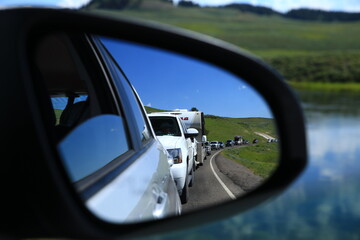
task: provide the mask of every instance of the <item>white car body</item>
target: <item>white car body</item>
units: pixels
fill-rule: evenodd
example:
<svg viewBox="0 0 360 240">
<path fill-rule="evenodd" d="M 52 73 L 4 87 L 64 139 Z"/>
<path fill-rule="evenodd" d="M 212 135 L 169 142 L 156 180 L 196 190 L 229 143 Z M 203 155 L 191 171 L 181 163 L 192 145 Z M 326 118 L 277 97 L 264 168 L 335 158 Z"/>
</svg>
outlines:
<svg viewBox="0 0 360 240">
<path fill-rule="evenodd" d="M 176 115 L 180 117 L 180 118 L 183 122 L 187 130 L 189 128 L 193 128 L 197 130 L 198 134 L 196 138 L 195 137 L 197 143 L 194 147 L 196 153 L 195 156 L 196 164 L 203 165 L 204 161 L 206 158 L 206 148 L 204 143 L 208 140 L 205 134 L 205 122 L 204 113 L 200 111 L 190 111 L 186 109 L 175 109 L 170 112 L 162 112 L 165 113 Z"/>
<path fill-rule="evenodd" d="M 211 141 L 210 143 L 211 149 L 215 149 L 216 150 L 220 149 L 220 145 L 218 141 Z"/>
<path fill-rule="evenodd" d="M 165 148 L 169 151 L 176 149 L 181 149 L 181 157 L 182 159 L 180 163 L 175 162 L 171 167 L 171 172 L 173 176 L 180 196 L 181 196 L 184 189 L 188 187 L 192 180 L 194 168 L 194 150 L 193 143 L 190 138 L 185 136 L 190 129 L 186 129 L 185 126 L 179 117 L 175 115 L 163 113 L 152 113 L 148 115 L 155 133 L 158 139 Z M 176 124 L 179 131 L 177 134 L 169 133 L 168 135 L 160 130 L 161 126 L 160 126 L 165 120 L 170 120 L 167 122 Z M 195 129 L 191 129 L 196 131 Z"/>
</svg>

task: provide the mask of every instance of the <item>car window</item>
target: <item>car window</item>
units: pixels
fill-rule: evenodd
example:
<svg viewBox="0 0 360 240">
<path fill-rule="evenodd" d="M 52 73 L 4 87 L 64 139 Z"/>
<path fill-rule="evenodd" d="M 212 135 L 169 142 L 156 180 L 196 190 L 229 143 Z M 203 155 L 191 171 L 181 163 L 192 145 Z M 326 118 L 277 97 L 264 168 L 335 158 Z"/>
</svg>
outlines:
<svg viewBox="0 0 360 240">
<path fill-rule="evenodd" d="M 181 136 L 180 128 L 179 127 L 177 123 L 176 118 L 170 117 L 150 117 L 150 120 L 155 133 L 158 136 Z"/>
<path fill-rule="evenodd" d="M 140 138 L 142 142 L 145 142 L 151 138 L 151 133 L 145 119 L 144 113 L 141 111 L 142 107 L 139 102 L 131 86 L 126 80 L 123 75 L 117 64 L 114 63 L 114 68 L 116 73 L 123 82 L 123 85 L 125 89 L 125 91 L 128 97 L 131 107 L 133 111 L 136 123 L 139 133 Z"/>
<path fill-rule="evenodd" d="M 110 65 L 111 69 L 110 70 L 116 85 L 119 88 L 118 91 L 126 95 L 126 100 L 128 100 L 130 105 L 132 114 L 134 119 L 132 119 L 135 123 L 137 128 L 138 134 L 142 143 L 145 144 L 148 140 L 153 139 L 153 137 L 146 119 L 146 114 L 142 111 L 143 107 L 139 100 L 137 95 L 135 91 L 120 68 L 118 64 L 107 50 L 103 44 L 99 44 L 97 36 L 92 39 L 96 42 L 104 57 L 106 62 Z"/>
<path fill-rule="evenodd" d="M 48 116 L 53 138 L 66 169 L 72 181 L 78 181 L 99 171 L 131 149 L 123 117 L 114 107 L 114 98 L 104 96 L 109 96 L 105 86 L 99 85 L 99 79 L 94 69 L 88 69 L 94 67 L 84 60 L 84 55 L 73 46 L 80 43 L 73 41 L 73 36 L 59 33 L 44 37 L 35 50 L 35 59 L 38 78 L 44 83 L 46 89 L 49 107 L 43 108 Z M 86 42 L 79 42 L 83 45 L 87 43 L 86 36 L 76 37 L 77 41 L 81 39 Z"/>
<path fill-rule="evenodd" d="M 90 175 L 118 158 L 129 149 L 129 145 L 127 144 L 126 135 L 123 125 L 123 121 L 119 116 L 112 114 L 104 114 L 92 118 L 85 123 L 80 125 L 73 131 L 69 134 L 59 143 L 58 148 L 68 169 L 68 173 L 73 181 L 78 181 Z"/>
</svg>

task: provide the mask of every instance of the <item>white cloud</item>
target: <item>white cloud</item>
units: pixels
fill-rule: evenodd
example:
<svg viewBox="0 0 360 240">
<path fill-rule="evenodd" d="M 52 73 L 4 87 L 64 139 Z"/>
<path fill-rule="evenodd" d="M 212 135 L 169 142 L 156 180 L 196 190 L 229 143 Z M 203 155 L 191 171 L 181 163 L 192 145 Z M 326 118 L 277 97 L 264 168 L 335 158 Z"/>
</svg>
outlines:
<svg viewBox="0 0 360 240">
<path fill-rule="evenodd" d="M 57 4 L 59 7 L 70 8 L 78 8 L 88 3 L 89 2 L 91 1 L 89 0 L 62 0 Z"/>
<path fill-rule="evenodd" d="M 242 85 L 238 87 L 238 90 L 243 90 L 247 88 L 245 85 Z"/>
<path fill-rule="evenodd" d="M 254 5 L 259 6 L 263 6 L 268 7 L 281 12 L 286 12 L 292 9 L 305 8 L 319 9 L 323 10 L 340 11 L 360 12 L 360 0 L 345 0 L 341 1 L 335 0 L 296 0 L 298 1 L 290 0 L 192 0 L 197 3 L 203 6 L 208 6 L 225 5 L 231 3 L 245 3 Z"/>
<path fill-rule="evenodd" d="M 331 181 L 337 181 L 342 180 L 343 176 L 342 172 L 332 168 L 324 168 L 320 169 L 320 177 L 322 177 L 324 179 L 329 179 Z"/>
<path fill-rule="evenodd" d="M 145 106 L 150 107 L 152 106 L 151 103 L 149 103 Z"/>
</svg>

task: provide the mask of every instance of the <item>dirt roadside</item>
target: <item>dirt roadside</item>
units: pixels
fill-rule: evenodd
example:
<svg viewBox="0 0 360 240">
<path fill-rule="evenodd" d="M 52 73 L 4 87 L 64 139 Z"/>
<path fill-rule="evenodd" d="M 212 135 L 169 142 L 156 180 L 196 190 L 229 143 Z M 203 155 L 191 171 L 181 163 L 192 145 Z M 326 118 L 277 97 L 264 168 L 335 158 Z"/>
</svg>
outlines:
<svg viewBox="0 0 360 240">
<path fill-rule="evenodd" d="M 221 153 L 216 156 L 215 161 L 216 164 L 221 173 L 222 173 L 228 177 L 231 181 L 242 189 L 246 192 L 248 192 L 252 190 L 262 183 L 263 179 L 262 177 L 255 175 L 252 171 L 240 164 L 225 157 L 224 157 Z"/>
<path fill-rule="evenodd" d="M 267 134 L 259 132 L 253 132 L 256 134 L 263 137 L 263 138 L 268 139 L 273 139 L 275 138 Z"/>
</svg>

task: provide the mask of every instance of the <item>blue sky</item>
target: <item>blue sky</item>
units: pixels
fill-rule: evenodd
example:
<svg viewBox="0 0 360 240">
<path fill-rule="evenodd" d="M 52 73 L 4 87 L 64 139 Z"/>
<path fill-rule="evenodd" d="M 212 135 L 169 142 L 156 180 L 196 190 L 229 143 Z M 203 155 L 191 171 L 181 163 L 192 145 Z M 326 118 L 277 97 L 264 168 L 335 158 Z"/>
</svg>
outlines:
<svg viewBox="0 0 360 240">
<path fill-rule="evenodd" d="M 302 8 L 312 8 L 325 10 L 340 11 L 356 12 L 360 12 L 360 0 L 192 0 L 195 2 L 205 6 L 205 5 L 210 6 L 225 4 L 236 2 L 239 3 L 248 3 L 250 4 L 264 6 L 273 8 L 273 9 L 281 12 L 285 12 L 291 9 Z M 8 6 L 21 4 L 30 5 L 41 5 L 63 7 L 76 8 L 90 1 L 88 0 L 0 0 L 0 6 Z"/>
<path fill-rule="evenodd" d="M 203 62 L 160 50 L 119 41 L 114 41 L 107 39 L 103 39 L 104 44 L 109 50 L 123 70 L 130 81 L 136 89 L 144 105 L 167 110 L 180 109 L 189 109 L 195 107 L 207 114 L 229 117 L 262 117 L 273 118 L 269 110 L 267 105 L 259 94 L 252 89 L 248 84 L 229 73 L 216 67 Z"/>
</svg>

